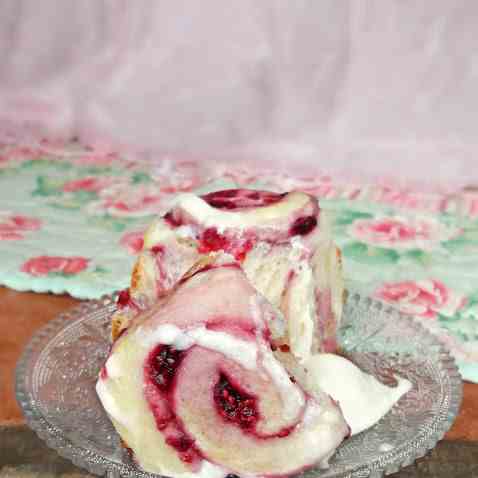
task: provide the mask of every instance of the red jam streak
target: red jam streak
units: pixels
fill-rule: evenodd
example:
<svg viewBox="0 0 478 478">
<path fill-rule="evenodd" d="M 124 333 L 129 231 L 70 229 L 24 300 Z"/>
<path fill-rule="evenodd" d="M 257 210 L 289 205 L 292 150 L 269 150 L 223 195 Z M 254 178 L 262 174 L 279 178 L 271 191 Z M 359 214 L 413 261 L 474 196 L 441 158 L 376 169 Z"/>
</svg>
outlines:
<svg viewBox="0 0 478 478">
<path fill-rule="evenodd" d="M 198 249 L 198 253 L 205 254 L 222 250 L 227 253 L 231 254 L 236 260 L 240 262 L 244 260 L 247 254 L 254 246 L 254 240 L 250 238 L 242 240 L 236 239 L 230 239 L 224 235 L 218 233 L 217 228 L 207 228 L 201 235 Z"/>
<path fill-rule="evenodd" d="M 170 390 L 176 371 L 183 359 L 185 352 L 178 350 L 173 347 L 165 345 L 159 345 L 153 352 L 150 364 L 151 368 L 151 377 L 161 392 L 166 392 Z"/>
<path fill-rule="evenodd" d="M 124 308 L 132 304 L 131 296 L 128 288 L 120 291 L 117 300 L 117 304 L 119 308 Z"/>
<path fill-rule="evenodd" d="M 185 356 L 186 351 L 182 351 L 168 345 L 160 345 L 154 348 L 147 359 L 144 370 L 146 385 L 146 398 L 155 418 L 158 429 L 164 434 L 166 443 L 177 451 L 180 459 L 186 463 L 198 463 L 202 459 L 202 455 L 195 445 L 194 440 L 187 434 L 181 421 L 176 415 L 171 405 L 172 401 L 171 395 L 177 370 Z"/>
<path fill-rule="evenodd" d="M 162 245 L 156 244 L 158 245 L 154 245 L 151 249 L 151 253 L 155 256 L 159 256 L 163 254 L 164 252 L 164 248 Z"/>
<path fill-rule="evenodd" d="M 257 406 L 257 399 L 253 396 L 242 390 L 237 385 L 233 385 L 225 374 L 221 372 L 219 379 L 214 388 L 214 400 L 219 414 L 227 421 L 233 422 L 243 429 L 250 430 L 254 429 L 259 418 Z"/>
<path fill-rule="evenodd" d="M 281 194 L 271 192 L 245 189 L 232 189 L 228 190 L 218 191 L 201 196 L 201 198 L 211 206 L 218 209 L 232 210 L 262 207 L 271 205 L 281 200 L 287 193 Z"/>
<path fill-rule="evenodd" d="M 219 372 L 219 378 L 214 387 L 213 396 L 218 414 L 227 422 L 233 423 L 238 426 L 245 432 L 253 435 L 260 440 L 264 440 L 274 438 L 282 438 L 291 434 L 297 425 L 286 426 L 274 434 L 266 434 L 258 433 L 256 429 L 257 424 L 260 418 L 257 402 L 258 398 L 248 393 L 238 384 L 233 382 L 224 372 Z"/>
<path fill-rule="evenodd" d="M 222 250 L 226 249 L 228 245 L 228 241 L 226 237 L 218 233 L 215 228 L 208 228 L 202 233 L 200 248 L 199 252 L 205 253 Z"/>
<path fill-rule="evenodd" d="M 259 439 L 277 438 L 276 437 L 282 438 L 288 436 L 294 429 L 296 425 L 286 427 L 271 435 L 263 435 L 256 432 L 256 426 L 260 417 L 257 404 L 257 398 L 246 392 L 237 384 L 233 383 L 224 372 L 220 372 L 218 380 L 214 387 L 213 394 L 218 413 L 225 421 L 230 422 L 238 426 L 245 432 L 251 433 Z"/>
<path fill-rule="evenodd" d="M 107 366 L 103 366 L 100 370 L 100 374 L 99 375 L 101 380 L 106 380 L 108 377 L 108 373 L 106 367 Z"/>
<path fill-rule="evenodd" d="M 169 445 L 174 448 L 178 451 L 180 455 L 182 460 L 188 463 L 192 461 L 191 450 L 195 449 L 194 448 L 194 440 L 184 434 L 180 434 L 177 436 L 168 436 L 165 441 Z"/>
<path fill-rule="evenodd" d="M 139 306 L 131 296 L 129 289 L 125 289 L 121 291 L 120 291 L 118 295 L 116 304 L 117 304 L 118 309 L 123 309 L 127 307 L 133 308 L 137 310 L 139 310 Z"/>
<path fill-rule="evenodd" d="M 290 229 L 290 236 L 302 235 L 306 235 L 310 233 L 317 225 L 317 220 L 315 216 L 307 216 L 303 217 L 299 217 L 292 225 Z"/>
<path fill-rule="evenodd" d="M 182 225 L 182 222 L 174 216 L 173 212 L 170 211 L 163 217 L 164 221 L 174 228 L 179 227 Z"/>
</svg>

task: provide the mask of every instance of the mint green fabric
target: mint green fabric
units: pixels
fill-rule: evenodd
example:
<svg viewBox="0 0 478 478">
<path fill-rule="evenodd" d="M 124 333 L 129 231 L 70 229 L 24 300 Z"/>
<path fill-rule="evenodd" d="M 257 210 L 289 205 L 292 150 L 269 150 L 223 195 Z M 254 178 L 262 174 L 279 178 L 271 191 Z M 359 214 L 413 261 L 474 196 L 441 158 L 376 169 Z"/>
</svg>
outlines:
<svg viewBox="0 0 478 478">
<path fill-rule="evenodd" d="M 320 196 L 322 208 L 333 217 L 335 238 L 342 251 L 347 285 L 385 301 L 417 317 L 451 349 L 465 379 L 478 382 L 478 212 L 478 195 L 472 191 L 451 197 L 400 190 L 384 185 L 352 185 L 324 177 L 296 178 L 270 171 L 255 171 L 225 164 L 203 165 L 188 161 L 173 163 L 167 160 L 148 165 L 115 155 L 76 151 L 61 158 L 43 151 L 3 146 L 0 151 L 0 284 L 16 289 L 40 292 L 67 293 L 79 298 L 96 298 L 126 287 L 136 255 L 142 246 L 142 234 L 155 215 L 165 212 L 176 192 L 192 190 L 203 192 L 237 185 L 276 190 L 301 189 Z"/>
</svg>

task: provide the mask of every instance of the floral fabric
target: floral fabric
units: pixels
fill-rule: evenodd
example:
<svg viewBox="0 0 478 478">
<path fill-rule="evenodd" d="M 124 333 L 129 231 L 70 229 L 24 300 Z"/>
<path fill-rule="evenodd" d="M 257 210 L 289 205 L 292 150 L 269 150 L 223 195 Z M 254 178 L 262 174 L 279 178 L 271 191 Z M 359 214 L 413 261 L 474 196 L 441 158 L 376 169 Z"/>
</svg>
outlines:
<svg viewBox="0 0 478 478">
<path fill-rule="evenodd" d="M 79 298 L 96 298 L 127 286 L 136 254 L 142 249 L 142 234 L 154 216 L 167 210 L 174 194 L 184 191 L 205 191 L 237 185 L 246 185 L 280 191 L 300 189 L 316 195 L 321 199 L 321 208 L 333 217 L 335 237 L 343 252 L 345 276 L 348 286 L 375 297 L 417 317 L 451 349 L 465 379 L 478 382 L 478 193 L 472 190 L 449 196 L 394 188 L 385 184 L 368 185 L 346 184 L 325 176 L 295 177 L 274 171 L 220 163 L 162 160 L 145 163 L 119 156 L 113 153 L 87 151 L 72 147 L 68 154 L 58 155 L 47 147 L 25 148 L 0 144 L 0 284 L 16 289 L 69 294 Z"/>
</svg>

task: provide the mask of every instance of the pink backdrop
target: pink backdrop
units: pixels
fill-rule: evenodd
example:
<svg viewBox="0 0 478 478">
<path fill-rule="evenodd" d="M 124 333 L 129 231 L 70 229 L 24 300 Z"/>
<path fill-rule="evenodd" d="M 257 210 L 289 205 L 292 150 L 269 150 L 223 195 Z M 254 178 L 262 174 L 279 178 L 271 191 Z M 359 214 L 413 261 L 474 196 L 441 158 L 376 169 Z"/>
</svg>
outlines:
<svg viewBox="0 0 478 478">
<path fill-rule="evenodd" d="M 306 161 L 327 170 L 371 177 L 387 175 L 398 180 L 454 186 L 478 183 L 476 162 L 478 121 L 478 61 L 477 34 L 478 2 L 440 0 L 412 2 L 386 0 L 350 1 L 285 0 L 197 1 L 174 0 L 1 0 L 0 5 L 0 130 L 5 137 L 23 140 L 31 133 L 63 138 L 76 135 L 86 142 L 127 146 L 155 152 L 188 152 L 214 154 L 281 159 L 287 163 Z"/>
</svg>

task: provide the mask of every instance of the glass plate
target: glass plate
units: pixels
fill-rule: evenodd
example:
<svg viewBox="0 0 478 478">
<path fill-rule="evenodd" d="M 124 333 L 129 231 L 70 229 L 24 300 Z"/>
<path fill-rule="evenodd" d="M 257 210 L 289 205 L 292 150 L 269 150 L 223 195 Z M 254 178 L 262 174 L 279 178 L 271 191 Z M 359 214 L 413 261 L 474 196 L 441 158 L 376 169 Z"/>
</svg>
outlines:
<svg viewBox="0 0 478 478">
<path fill-rule="evenodd" d="M 462 395 L 462 382 L 452 357 L 439 341 L 413 319 L 377 301 L 349 293 L 346 302 L 340 336 L 341 344 L 349 358 L 385 383 L 393 384 L 395 374 L 412 381 L 413 387 L 394 407 L 389 413 L 372 428 L 345 441 L 330 461 L 330 468 L 326 470 L 313 469 L 299 475 L 305 477 L 378 477 L 398 471 L 402 467 L 410 464 L 434 447 L 451 425 L 458 412 Z M 115 308 L 113 297 L 87 302 L 55 319 L 35 335 L 23 353 L 16 370 L 16 395 L 29 425 L 50 446 L 77 465 L 99 475 L 148 477 L 153 476 L 138 469 L 121 446 L 119 438 L 101 406 L 94 389 L 98 372 L 109 352 L 110 317 Z"/>
</svg>

